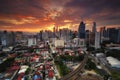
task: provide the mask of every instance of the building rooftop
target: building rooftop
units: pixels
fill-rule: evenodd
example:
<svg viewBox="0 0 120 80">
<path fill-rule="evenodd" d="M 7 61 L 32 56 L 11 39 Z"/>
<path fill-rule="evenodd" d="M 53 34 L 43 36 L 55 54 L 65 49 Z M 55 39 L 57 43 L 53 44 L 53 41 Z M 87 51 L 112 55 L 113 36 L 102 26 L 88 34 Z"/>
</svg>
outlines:
<svg viewBox="0 0 120 80">
<path fill-rule="evenodd" d="M 115 58 L 110 56 L 111 57 L 107 57 L 108 62 L 110 63 L 112 67 L 120 68 L 120 61 Z"/>
</svg>

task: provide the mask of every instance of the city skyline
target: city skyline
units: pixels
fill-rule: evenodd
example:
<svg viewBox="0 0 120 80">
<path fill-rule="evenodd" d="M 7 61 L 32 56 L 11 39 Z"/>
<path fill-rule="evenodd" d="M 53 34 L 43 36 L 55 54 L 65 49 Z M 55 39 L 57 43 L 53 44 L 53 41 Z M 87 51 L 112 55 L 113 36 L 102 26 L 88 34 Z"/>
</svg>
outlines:
<svg viewBox="0 0 120 80">
<path fill-rule="evenodd" d="M 6 0 L 1 0 L 0 3 L 0 30 L 16 31 L 33 32 L 38 32 L 41 30 L 53 30 L 54 25 L 55 26 L 59 26 L 59 28 L 68 28 L 74 30 L 78 30 L 79 25 L 81 21 L 84 21 L 86 24 L 86 28 L 88 29 L 92 29 L 93 23 L 94 22 L 98 23 L 97 24 L 97 28 L 105 26 L 110 27 L 120 27 L 120 22 L 119 24 L 120 18 L 120 1 L 118 0 L 112 1 L 114 0 L 102 0 L 98 1 L 94 0 L 58 0 L 60 1 L 52 0 L 30 0 L 32 1 L 26 0 L 16 0 L 12 1 Z"/>
</svg>

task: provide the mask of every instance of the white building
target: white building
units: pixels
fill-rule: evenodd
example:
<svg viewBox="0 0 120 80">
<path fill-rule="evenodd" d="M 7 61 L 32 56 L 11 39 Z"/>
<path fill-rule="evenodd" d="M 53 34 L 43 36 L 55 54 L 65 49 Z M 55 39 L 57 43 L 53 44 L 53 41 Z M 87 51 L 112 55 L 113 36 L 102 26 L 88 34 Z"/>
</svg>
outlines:
<svg viewBox="0 0 120 80">
<path fill-rule="evenodd" d="M 8 52 L 12 50 L 12 49 L 6 47 L 1 50 L 4 52 Z"/>
<path fill-rule="evenodd" d="M 55 40 L 55 44 L 54 42 L 55 46 L 56 47 L 64 47 L 64 41 L 62 40 Z"/>
<path fill-rule="evenodd" d="M 3 46 L 6 46 L 7 45 L 7 41 L 6 40 L 2 40 L 1 42 Z"/>
<path fill-rule="evenodd" d="M 108 62 L 110 63 L 112 67 L 119 68 L 120 68 L 120 61 L 115 58 L 111 57 L 107 57 Z"/>
<path fill-rule="evenodd" d="M 29 47 L 35 45 L 36 45 L 36 38 L 29 38 L 28 41 L 28 45 Z"/>
<path fill-rule="evenodd" d="M 97 53 L 95 54 L 97 58 L 98 56 L 100 58 L 101 57 L 105 57 L 104 53 Z"/>
<path fill-rule="evenodd" d="M 97 48 L 95 49 L 100 48 L 100 32 L 96 32 L 95 35 L 95 48 Z"/>
<path fill-rule="evenodd" d="M 23 73 L 25 73 L 28 68 L 28 66 L 26 65 L 22 65 L 24 66 L 21 66 L 19 71 L 18 74 Z"/>
</svg>

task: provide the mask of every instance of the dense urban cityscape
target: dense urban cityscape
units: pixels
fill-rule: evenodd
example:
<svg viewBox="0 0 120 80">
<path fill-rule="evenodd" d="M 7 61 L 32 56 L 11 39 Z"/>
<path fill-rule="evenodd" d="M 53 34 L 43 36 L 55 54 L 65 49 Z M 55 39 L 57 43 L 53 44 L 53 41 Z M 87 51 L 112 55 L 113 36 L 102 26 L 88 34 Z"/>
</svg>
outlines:
<svg viewBox="0 0 120 80">
<path fill-rule="evenodd" d="M 119 54 L 120 50 L 120 28 L 109 28 L 101 27 L 100 31 L 98 33 L 96 30 L 96 22 L 93 22 L 93 26 L 92 31 L 86 30 L 85 29 L 85 23 L 82 21 L 79 26 L 78 31 L 74 31 L 67 29 L 69 28 L 60 29 L 56 25 L 53 29 L 53 32 L 48 30 L 42 31 L 34 35 L 29 35 L 25 33 L 18 31 L 20 32 L 15 32 L 1 31 L 0 34 L 0 79 L 3 80 L 89 80 L 119 80 L 120 62 Z"/>
<path fill-rule="evenodd" d="M 120 0 L 0 0 L 0 80 L 120 80 Z"/>
</svg>

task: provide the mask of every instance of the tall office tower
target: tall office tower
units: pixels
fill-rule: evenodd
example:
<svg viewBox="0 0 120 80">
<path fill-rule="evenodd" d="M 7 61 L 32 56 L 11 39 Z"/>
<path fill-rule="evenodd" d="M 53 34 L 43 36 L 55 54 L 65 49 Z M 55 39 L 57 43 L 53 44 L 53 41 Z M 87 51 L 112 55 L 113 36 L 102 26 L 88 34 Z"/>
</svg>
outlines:
<svg viewBox="0 0 120 80">
<path fill-rule="evenodd" d="M 10 32 L 9 35 L 9 41 L 10 43 L 8 44 L 12 46 L 15 45 L 15 39 L 16 35 L 15 37 L 15 32 Z"/>
<path fill-rule="evenodd" d="M 23 39 L 23 35 L 24 37 L 23 33 L 24 32 L 18 31 L 15 33 L 16 37 L 15 39 L 16 43 L 20 43 Z"/>
<path fill-rule="evenodd" d="M 59 31 L 59 27 L 57 26 L 55 28 L 57 33 Z"/>
<path fill-rule="evenodd" d="M 66 41 L 70 40 L 70 36 L 71 38 L 70 34 L 70 30 L 68 28 L 64 28 L 60 30 L 61 38 L 62 39 Z"/>
<path fill-rule="evenodd" d="M 58 26 L 54 26 L 53 28 L 53 32 L 56 32 L 54 33 L 58 32 L 59 28 Z"/>
<path fill-rule="evenodd" d="M 2 33 L 0 30 L 0 44 L 1 46 L 1 41 Z"/>
<path fill-rule="evenodd" d="M 43 40 L 42 34 L 43 36 L 43 31 L 40 31 L 39 35 L 40 39 L 40 41 L 44 41 Z"/>
<path fill-rule="evenodd" d="M 93 22 L 93 24 L 92 31 L 90 35 L 91 38 L 90 41 L 91 39 L 90 44 L 95 45 L 95 36 L 97 31 L 96 30 L 96 22 Z"/>
<path fill-rule="evenodd" d="M 78 29 L 78 38 L 85 39 L 85 32 L 86 34 L 85 29 L 85 23 L 83 22 L 81 22 Z"/>
<path fill-rule="evenodd" d="M 93 22 L 93 26 L 92 31 L 94 34 L 96 31 L 96 22 Z"/>
<path fill-rule="evenodd" d="M 120 43 L 120 27 L 118 30 L 118 38 L 117 42 Z"/>
<path fill-rule="evenodd" d="M 107 34 L 106 27 L 104 27 L 103 30 L 103 37 L 106 38 L 107 38 Z"/>
<path fill-rule="evenodd" d="M 90 44 L 90 40 L 91 42 L 90 37 L 91 37 L 90 34 L 91 32 L 88 30 L 86 30 L 86 44 Z"/>
<path fill-rule="evenodd" d="M 47 32 L 48 36 L 48 38 L 52 38 L 53 34 L 54 33 L 48 30 Z"/>
<path fill-rule="evenodd" d="M 55 38 L 60 39 L 60 35 L 58 31 L 59 31 L 58 28 L 58 26 L 54 26 L 53 29 L 53 38 Z"/>
<path fill-rule="evenodd" d="M 115 28 L 108 28 L 107 31 L 108 31 L 109 39 L 110 41 L 115 43 L 119 43 L 119 41 L 118 41 L 120 37 L 120 31 L 119 33 L 120 30 Z"/>
<path fill-rule="evenodd" d="M 105 31 L 106 27 L 101 27 L 100 30 L 100 42 L 102 43 L 104 40 L 106 34 Z"/>
<path fill-rule="evenodd" d="M 55 38 L 55 25 L 53 28 L 53 38 Z"/>
<path fill-rule="evenodd" d="M 95 47 L 96 49 L 100 48 L 100 32 L 96 32 L 95 35 Z"/>
</svg>

